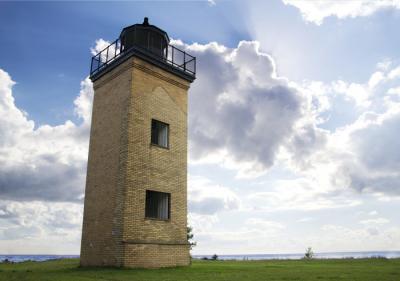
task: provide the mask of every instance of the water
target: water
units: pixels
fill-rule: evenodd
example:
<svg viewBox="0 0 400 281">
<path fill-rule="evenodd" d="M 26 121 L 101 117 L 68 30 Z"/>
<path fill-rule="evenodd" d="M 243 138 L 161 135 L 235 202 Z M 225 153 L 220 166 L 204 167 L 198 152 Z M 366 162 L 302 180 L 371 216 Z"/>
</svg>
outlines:
<svg viewBox="0 0 400 281">
<path fill-rule="evenodd" d="M 355 258 L 357 259 L 362 258 L 371 258 L 382 257 L 390 259 L 391 258 L 400 258 L 400 251 L 376 251 L 372 252 L 341 252 L 319 253 L 315 253 L 314 257 L 320 259 L 332 259 Z M 218 255 L 218 259 L 223 260 L 261 260 L 284 259 L 288 259 L 293 260 L 300 259 L 304 257 L 304 253 L 296 253 L 294 254 L 251 254 L 247 255 L 243 254 L 233 255 Z M 210 259 L 213 255 L 194 255 L 193 257 L 197 259 L 206 258 Z"/>
<path fill-rule="evenodd" d="M 8 259 L 8 261 L 15 262 L 34 261 L 42 261 L 58 259 L 73 258 L 79 258 L 79 255 L 0 255 L 0 262 L 6 260 L 4 259 Z"/>
<path fill-rule="evenodd" d="M 324 259 L 331 259 L 354 258 L 370 258 L 374 257 L 395 258 L 400 258 L 400 251 L 376 251 L 374 252 L 342 252 L 320 253 L 315 253 L 315 258 Z M 253 254 L 245 255 L 247 254 L 229 255 L 218 255 L 218 259 L 223 260 L 261 260 L 284 259 L 289 259 L 293 260 L 300 259 L 305 255 L 299 253 L 297 254 Z M 6 259 L 13 262 L 21 262 L 30 260 L 33 261 L 42 261 L 58 259 L 73 258 L 79 258 L 79 255 L 0 255 L 0 262 Z M 206 257 L 210 259 L 212 255 L 194 255 L 193 258 L 200 259 Z"/>
</svg>

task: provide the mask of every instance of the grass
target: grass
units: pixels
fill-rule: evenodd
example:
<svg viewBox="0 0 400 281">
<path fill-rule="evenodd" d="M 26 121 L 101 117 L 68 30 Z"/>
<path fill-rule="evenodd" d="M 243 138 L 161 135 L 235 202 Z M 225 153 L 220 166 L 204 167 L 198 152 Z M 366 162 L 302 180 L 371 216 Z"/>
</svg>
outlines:
<svg viewBox="0 0 400 281">
<path fill-rule="evenodd" d="M 103 268 L 78 268 L 79 259 L 64 259 L 42 262 L 26 262 L 14 264 L 0 264 L 0 281 L 6 280 L 31 281 L 29 280 L 39 281 L 44 280 L 59 281 L 74 280 L 72 281 L 107 280 L 114 281 L 125 280 L 134 281 L 138 280 L 161 281 L 198 280 L 215 281 L 224 280 L 228 281 L 245 280 L 305 280 L 309 281 L 316 280 L 324 280 L 379 281 L 400 281 L 400 259 L 351 259 L 329 260 L 281 260 L 259 261 L 194 261 L 191 267 L 184 267 L 161 269 L 125 269 Z"/>
</svg>

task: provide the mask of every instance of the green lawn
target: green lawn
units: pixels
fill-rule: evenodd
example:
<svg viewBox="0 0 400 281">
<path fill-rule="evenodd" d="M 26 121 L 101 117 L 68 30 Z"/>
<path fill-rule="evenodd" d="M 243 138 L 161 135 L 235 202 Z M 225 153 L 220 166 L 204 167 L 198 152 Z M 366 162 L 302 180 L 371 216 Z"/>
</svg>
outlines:
<svg viewBox="0 0 400 281">
<path fill-rule="evenodd" d="M 0 281 L 7 280 L 16 280 L 20 281 L 29 280 L 47 280 L 56 281 L 71 280 L 75 281 L 102 280 L 116 281 L 121 280 L 149 280 L 160 281 L 199 280 L 212 281 L 225 280 L 230 281 L 243 280 L 321 280 L 382 281 L 400 281 L 400 259 L 349 259 L 337 260 L 287 261 L 194 261 L 192 266 L 188 267 L 149 270 L 141 269 L 84 268 L 78 268 L 79 259 L 65 259 L 45 262 L 27 262 L 15 264 L 0 264 Z"/>
</svg>

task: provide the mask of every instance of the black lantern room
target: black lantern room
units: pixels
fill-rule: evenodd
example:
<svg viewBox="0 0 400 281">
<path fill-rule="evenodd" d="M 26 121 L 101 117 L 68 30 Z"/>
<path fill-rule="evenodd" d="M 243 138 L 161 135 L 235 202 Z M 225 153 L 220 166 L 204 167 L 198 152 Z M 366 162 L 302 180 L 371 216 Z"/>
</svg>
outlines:
<svg viewBox="0 0 400 281">
<path fill-rule="evenodd" d="M 90 72 L 90 78 L 94 81 L 126 60 L 134 56 L 165 70 L 173 73 L 191 82 L 195 79 L 196 69 L 196 58 L 182 50 L 170 44 L 170 40 L 167 33 L 163 30 L 154 25 L 150 25 L 146 16 L 142 24 L 136 24 L 123 28 L 118 39 L 113 42 L 108 46 L 97 54 L 92 57 Z"/>
<path fill-rule="evenodd" d="M 121 46 L 121 50 L 127 50 L 134 46 L 143 48 L 158 56 L 167 57 L 167 48 L 170 40 L 166 32 L 159 28 L 153 25 L 150 25 L 147 17 L 145 17 L 142 24 L 135 24 L 124 28 L 120 34 Z"/>
</svg>

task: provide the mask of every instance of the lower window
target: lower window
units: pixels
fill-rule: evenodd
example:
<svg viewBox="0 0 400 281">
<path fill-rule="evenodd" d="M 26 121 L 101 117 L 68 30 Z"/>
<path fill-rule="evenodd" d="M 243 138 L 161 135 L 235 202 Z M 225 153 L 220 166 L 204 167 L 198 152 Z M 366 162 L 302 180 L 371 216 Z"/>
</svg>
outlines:
<svg viewBox="0 0 400 281">
<path fill-rule="evenodd" d="M 163 220 L 168 220 L 170 217 L 170 193 L 158 192 L 156 191 L 146 190 L 146 196 L 145 217 L 147 218 L 151 218 Z"/>
</svg>

